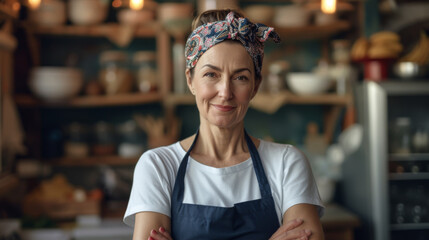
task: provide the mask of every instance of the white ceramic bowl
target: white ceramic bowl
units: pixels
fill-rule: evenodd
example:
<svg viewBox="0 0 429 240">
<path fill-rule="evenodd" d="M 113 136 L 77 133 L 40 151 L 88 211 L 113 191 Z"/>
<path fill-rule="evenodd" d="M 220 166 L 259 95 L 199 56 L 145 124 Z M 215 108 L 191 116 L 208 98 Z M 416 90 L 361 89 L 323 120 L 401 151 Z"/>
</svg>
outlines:
<svg viewBox="0 0 429 240">
<path fill-rule="evenodd" d="M 293 4 L 286 6 L 278 7 L 275 9 L 275 13 L 274 18 L 273 20 L 275 25 L 279 27 L 299 27 L 304 26 L 308 24 L 311 16 L 309 11 L 305 8 L 302 6 Z"/>
<path fill-rule="evenodd" d="M 69 1 L 68 8 L 68 13 L 70 21 L 74 24 L 79 25 L 93 25 L 101 23 L 106 19 L 108 11 L 108 6 L 109 6 L 107 2 L 102 0 L 73 0 Z"/>
<path fill-rule="evenodd" d="M 313 73 L 301 72 L 293 72 L 288 74 L 287 75 L 287 82 L 288 86 L 294 93 L 304 95 L 316 94 L 320 94 L 326 92 L 330 87 L 332 82 L 330 78 L 319 75 Z"/>
<path fill-rule="evenodd" d="M 257 23 L 262 23 L 267 25 L 271 25 L 272 21 L 275 11 L 274 7 L 268 5 L 254 4 L 256 5 L 252 5 L 245 8 L 244 11 L 246 15 L 252 22 Z"/>
<path fill-rule="evenodd" d="M 317 12 L 315 15 L 314 20 L 315 24 L 320 26 L 332 24 L 336 22 L 337 20 L 337 18 L 335 14 L 326 14 L 322 12 Z"/>
<path fill-rule="evenodd" d="M 126 9 L 122 9 L 124 10 L 120 10 L 117 16 L 119 23 L 123 24 L 138 25 L 144 24 L 148 22 L 154 21 L 155 17 L 155 13 L 151 10 L 146 9 L 138 10 Z"/>
<path fill-rule="evenodd" d="M 65 100 L 77 95 L 80 91 L 83 85 L 83 80 L 82 73 L 79 69 L 63 67 L 37 67 L 32 70 L 30 77 L 29 86 L 32 92 L 38 97 L 46 101 L 58 101 Z"/>
<path fill-rule="evenodd" d="M 66 5 L 63 1 L 57 0 L 53 0 L 51 1 L 41 1 L 39 8 L 35 9 L 29 11 L 29 17 L 30 21 L 39 25 L 44 26 L 54 26 L 63 25 L 66 21 Z"/>
<path fill-rule="evenodd" d="M 162 22 L 171 21 L 169 20 L 188 19 L 192 19 L 194 9 L 192 4 L 190 3 L 163 3 L 159 5 L 158 6 L 158 19 Z"/>
</svg>

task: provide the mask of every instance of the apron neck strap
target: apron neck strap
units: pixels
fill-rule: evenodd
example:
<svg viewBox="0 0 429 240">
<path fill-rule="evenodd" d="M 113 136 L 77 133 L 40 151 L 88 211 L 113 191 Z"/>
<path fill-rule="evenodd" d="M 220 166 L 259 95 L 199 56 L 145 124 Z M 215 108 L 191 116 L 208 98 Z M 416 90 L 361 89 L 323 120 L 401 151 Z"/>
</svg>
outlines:
<svg viewBox="0 0 429 240">
<path fill-rule="evenodd" d="M 245 135 L 245 139 L 247 144 L 254 168 L 255 173 L 257 178 L 261 194 L 261 198 L 270 197 L 271 195 L 271 189 L 267 178 L 258 152 L 253 142 L 245 130 L 244 131 Z M 184 192 L 185 187 L 184 186 L 184 180 L 188 162 L 189 157 L 192 150 L 196 143 L 197 139 L 199 135 L 199 128 L 196 132 L 195 137 L 190 147 L 183 158 L 178 170 L 173 190 L 172 201 L 183 202 Z"/>
<path fill-rule="evenodd" d="M 188 161 L 190 154 L 196 143 L 197 139 L 199 135 L 199 129 L 197 129 L 194 140 L 193 141 L 190 147 L 183 158 L 178 170 L 173 190 L 172 196 L 172 200 L 178 202 L 183 202 L 184 192 L 185 187 L 184 186 L 184 179 L 187 167 Z"/>
<path fill-rule="evenodd" d="M 262 198 L 271 196 L 271 189 L 267 178 L 261 161 L 260 156 L 253 142 L 249 136 L 246 130 L 244 130 L 245 136 L 245 138 L 249 151 L 254 167 L 254 171 L 255 171 L 261 193 Z"/>
</svg>

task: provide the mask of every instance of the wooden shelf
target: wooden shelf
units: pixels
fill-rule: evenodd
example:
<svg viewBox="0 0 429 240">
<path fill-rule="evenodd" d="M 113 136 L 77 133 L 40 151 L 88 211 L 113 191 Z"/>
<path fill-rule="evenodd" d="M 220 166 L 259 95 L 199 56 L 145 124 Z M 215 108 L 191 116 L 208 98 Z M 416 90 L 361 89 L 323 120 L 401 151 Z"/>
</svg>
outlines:
<svg viewBox="0 0 429 240">
<path fill-rule="evenodd" d="M 331 36 L 342 31 L 348 30 L 351 26 L 349 22 L 343 21 L 337 21 L 337 22 L 325 25 L 311 25 L 300 27 L 275 27 L 276 32 L 279 34 L 283 41 L 294 40 L 313 39 L 317 39 L 326 38 Z"/>
<path fill-rule="evenodd" d="M 114 155 L 111 155 L 107 156 L 92 156 L 81 158 L 76 158 L 66 157 L 55 159 L 50 160 L 52 163 L 52 165 L 61 166 L 87 166 L 108 165 L 113 165 L 118 166 L 123 165 L 133 165 L 137 163 L 138 159 L 138 157 L 134 158 L 126 158 Z"/>
<path fill-rule="evenodd" d="M 255 97 L 250 103 L 252 107 L 260 111 L 272 114 L 276 112 L 279 108 L 286 104 L 308 104 L 329 105 L 333 105 L 346 106 L 352 102 L 352 95 L 343 95 L 345 96 L 334 94 L 310 95 L 297 95 L 286 90 L 276 94 L 258 93 Z"/>
<path fill-rule="evenodd" d="M 12 35 L 6 32 L 2 31 L 0 31 L 0 49 L 5 50 L 11 51 L 15 50 L 17 46 L 17 42 L 16 38 Z"/>
<path fill-rule="evenodd" d="M 394 231 L 409 230 L 429 230 L 429 222 L 426 222 L 422 223 L 412 223 L 396 224 L 392 224 L 390 227 L 390 229 Z"/>
<path fill-rule="evenodd" d="M 131 31 L 134 37 L 155 37 L 161 28 L 161 26 L 158 22 L 154 21 L 135 27 L 127 26 L 116 23 L 112 23 L 90 26 L 67 25 L 48 27 L 36 26 L 32 26 L 33 31 L 37 34 L 44 35 L 73 36 L 92 37 L 114 37 L 125 32 Z M 350 29 L 351 25 L 345 21 L 337 21 L 337 22 L 325 25 L 311 25 L 299 27 L 284 27 L 274 26 L 279 35 L 286 41 L 291 40 L 314 39 L 318 39 L 328 37 L 345 30 Z"/>
<path fill-rule="evenodd" d="M 131 105 L 135 105 L 153 103 L 162 101 L 162 96 L 158 93 L 131 93 L 129 94 L 122 94 L 107 96 L 109 95 L 91 96 L 84 96 L 78 97 L 62 102 L 46 102 L 34 97 L 30 95 L 16 95 L 15 100 L 18 106 L 25 107 L 47 107 L 45 108 L 54 107 L 103 107 L 110 106 Z"/>
<path fill-rule="evenodd" d="M 297 95 L 286 90 L 276 94 L 261 93 L 263 92 L 258 93 L 255 97 L 250 103 L 250 106 L 260 111 L 265 112 L 270 114 L 274 113 L 281 107 L 286 104 L 299 104 L 303 105 L 307 104 L 328 105 L 333 105 L 346 106 L 352 102 L 352 95 L 345 95 L 343 96 L 335 94 L 309 95 Z M 164 98 L 164 104 L 168 106 L 187 105 L 195 105 L 195 99 L 193 95 L 187 94 L 181 95 L 177 95 L 171 94 Z"/>
<path fill-rule="evenodd" d="M 389 179 L 392 180 L 397 180 L 399 181 L 404 180 L 402 181 L 409 180 L 429 180 L 429 172 L 421 172 L 417 173 L 390 173 L 389 175 Z"/>
<path fill-rule="evenodd" d="M 14 189 L 19 183 L 19 182 L 18 178 L 13 175 L 9 174 L 2 174 L 4 175 L 0 175 L 0 197 L 5 196 L 3 195 L 8 195 L 12 189 Z"/>
<path fill-rule="evenodd" d="M 429 153 L 411 153 L 409 154 L 393 154 L 389 155 L 389 160 L 392 161 L 429 161 Z"/>
<path fill-rule="evenodd" d="M 7 18 L 16 19 L 18 16 L 18 12 L 13 10 L 12 8 L 8 6 L 3 3 L 0 3 L 0 18 Z"/>
<path fill-rule="evenodd" d="M 175 94 L 171 94 L 164 98 L 164 104 L 167 106 L 187 105 L 195 105 L 195 98 L 193 95 L 189 94 L 183 94 L 179 95 Z"/>
<path fill-rule="evenodd" d="M 99 25 L 90 26 L 68 25 L 48 27 L 37 26 L 33 26 L 34 32 L 41 35 L 73 36 L 90 37 L 114 37 L 125 32 L 129 33 L 130 30 L 134 37 L 152 37 L 156 36 L 160 29 L 160 24 L 154 20 L 153 22 L 149 22 L 143 25 L 135 26 L 122 25 L 117 23 L 111 23 Z"/>
</svg>

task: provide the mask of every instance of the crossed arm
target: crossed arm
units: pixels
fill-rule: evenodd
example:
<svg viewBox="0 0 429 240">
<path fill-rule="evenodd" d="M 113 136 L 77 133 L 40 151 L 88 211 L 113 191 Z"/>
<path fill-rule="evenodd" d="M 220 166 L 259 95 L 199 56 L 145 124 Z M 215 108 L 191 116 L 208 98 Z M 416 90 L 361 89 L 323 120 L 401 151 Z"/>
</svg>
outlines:
<svg viewBox="0 0 429 240">
<path fill-rule="evenodd" d="M 323 240 L 324 238 L 323 230 L 318 215 L 316 206 L 308 204 L 298 204 L 289 208 L 285 213 L 283 217 L 283 224 L 272 236 L 269 240 L 292 240 L 296 239 L 303 240 L 307 239 L 314 240 Z M 170 218 L 167 216 L 159 213 L 151 212 L 141 212 L 136 214 L 134 230 L 133 240 L 145 240 L 149 239 L 158 240 L 173 240 L 169 234 L 171 231 L 171 227 Z"/>
</svg>

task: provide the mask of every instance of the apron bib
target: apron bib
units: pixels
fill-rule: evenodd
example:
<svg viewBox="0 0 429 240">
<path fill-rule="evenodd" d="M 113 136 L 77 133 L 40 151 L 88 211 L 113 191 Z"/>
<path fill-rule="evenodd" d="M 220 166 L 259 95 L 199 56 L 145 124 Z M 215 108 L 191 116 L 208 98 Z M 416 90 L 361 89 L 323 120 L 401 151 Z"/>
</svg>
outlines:
<svg viewBox="0 0 429 240">
<path fill-rule="evenodd" d="M 198 130 L 191 146 L 185 155 L 180 165 L 173 190 L 171 202 L 171 218 L 172 236 L 174 240 L 204 240 L 213 239 L 225 240 L 229 239 L 240 240 L 262 240 L 269 239 L 272 235 L 280 226 L 276 212 L 273 198 L 271 193 L 271 189 L 264 171 L 260 157 L 256 148 L 247 133 L 245 131 L 245 138 L 251 157 L 261 193 L 261 199 L 238 203 L 231 207 L 221 207 L 192 204 L 187 204 L 183 203 L 184 193 L 184 179 L 186 172 L 189 155 L 194 146 L 199 134 Z"/>
</svg>

